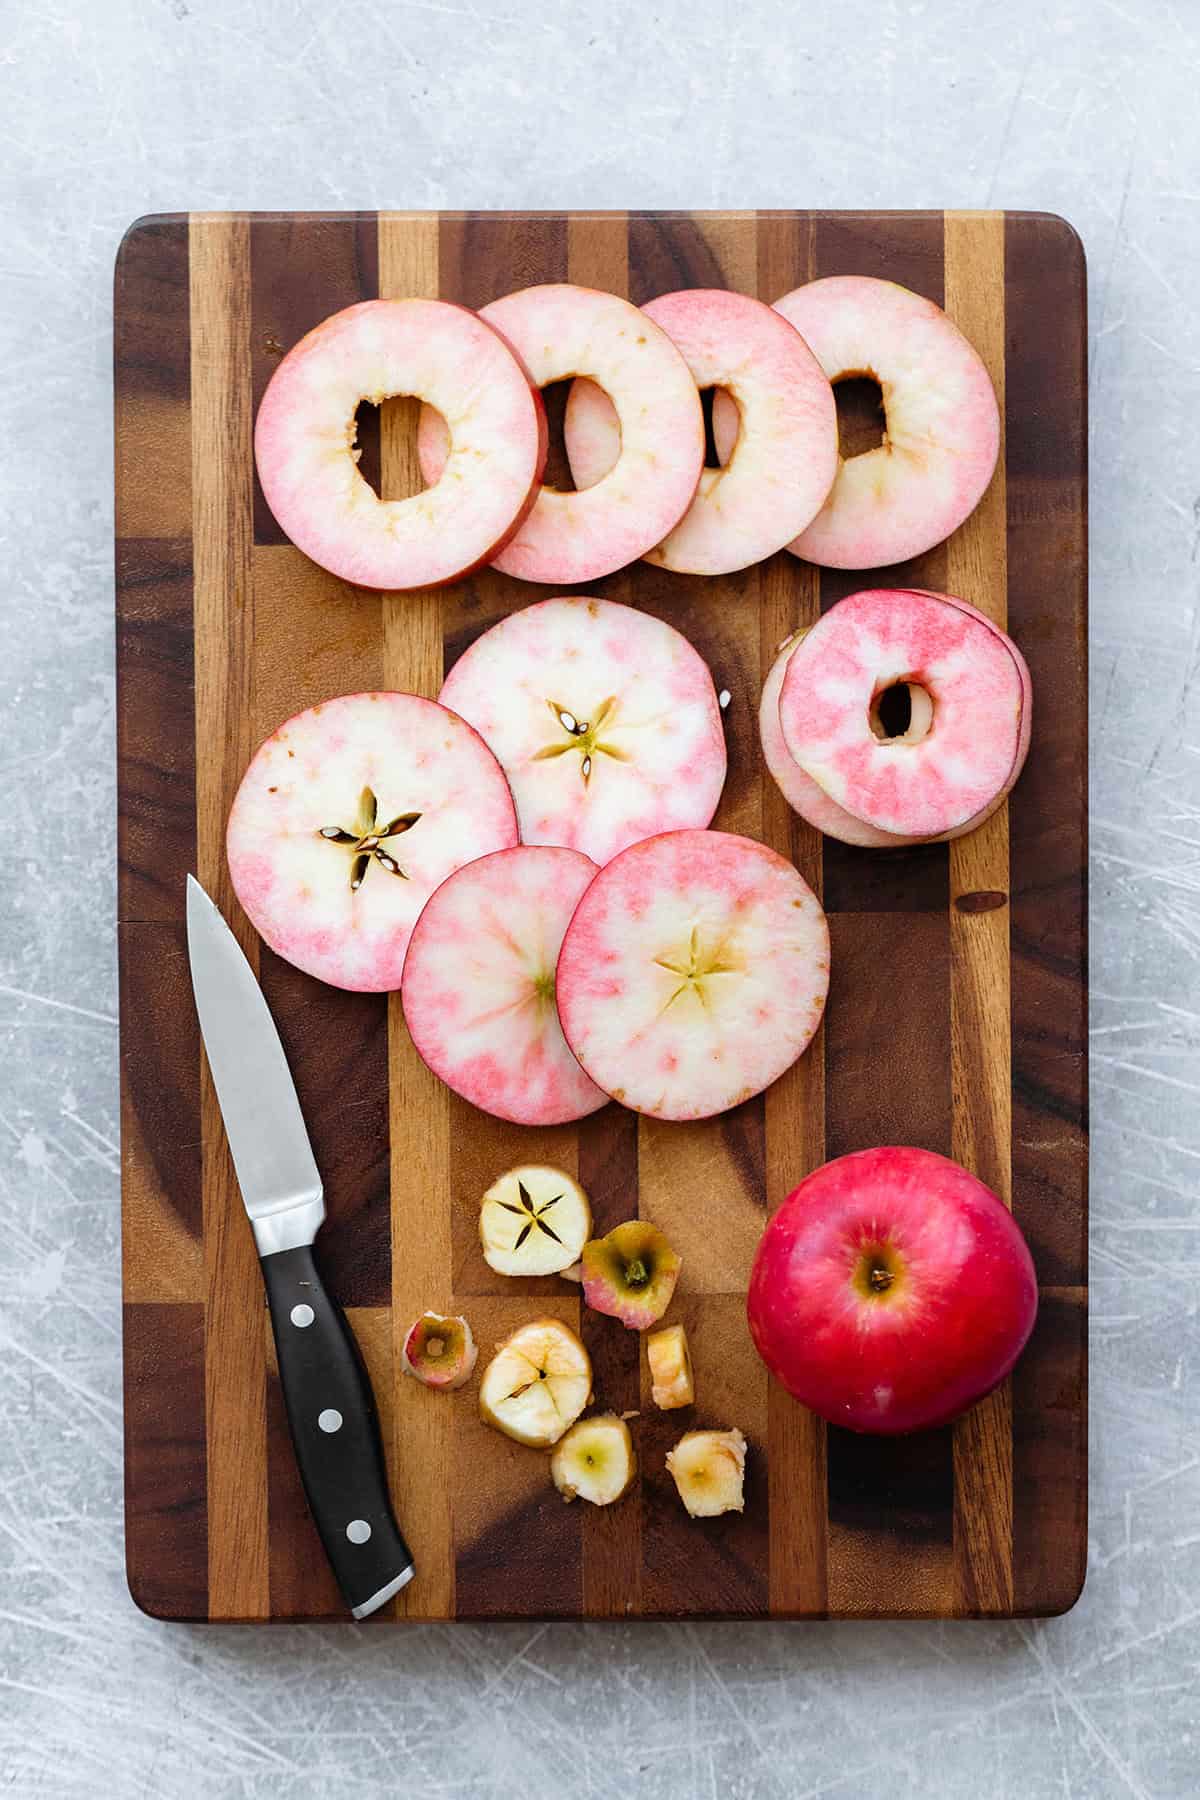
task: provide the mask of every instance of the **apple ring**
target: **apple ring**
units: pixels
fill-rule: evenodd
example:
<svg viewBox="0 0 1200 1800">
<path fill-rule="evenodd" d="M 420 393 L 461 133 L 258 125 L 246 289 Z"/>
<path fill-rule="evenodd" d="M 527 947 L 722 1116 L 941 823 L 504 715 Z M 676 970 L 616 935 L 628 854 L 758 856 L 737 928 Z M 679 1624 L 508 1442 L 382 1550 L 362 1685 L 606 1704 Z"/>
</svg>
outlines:
<svg viewBox="0 0 1200 1800">
<path fill-rule="evenodd" d="M 905 561 L 943 541 L 972 513 L 990 482 L 999 449 L 999 411 L 989 374 L 972 345 L 937 305 L 896 284 L 872 278 L 848 276 L 820 279 L 784 295 L 774 306 L 803 335 L 831 383 L 866 375 L 880 385 L 886 421 L 884 440 L 877 448 L 839 461 L 836 479 L 821 512 L 788 547 L 797 556 L 823 566 L 863 570 Z M 727 396 L 714 396 L 713 433 L 723 462 L 736 442 L 737 413 Z"/>
<path fill-rule="evenodd" d="M 609 396 L 619 422 L 619 451 L 603 478 L 586 491 L 559 492 L 543 486 L 527 519 L 492 564 L 504 573 L 534 582 L 572 585 L 597 579 L 639 559 L 670 531 L 691 505 L 704 462 L 704 416 L 686 363 L 666 332 L 647 322 L 645 314 L 618 296 L 568 284 L 549 284 L 523 289 L 485 306 L 479 316 L 495 327 L 513 347 L 538 387 L 582 375 L 589 377 Z M 418 456 L 426 482 L 438 480 L 449 445 L 458 448 L 452 423 L 438 417 L 433 400 L 422 412 L 418 433 Z"/>
<path fill-rule="evenodd" d="M 500 334 L 466 309 L 437 300 L 368 300 L 327 318 L 290 350 L 274 373 L 258 410 L 254 452 L 260 481 L 271 512 L 293 543 L 315 562 L 350 583 L 386 590 L 436 587 L 459 578 L 490 558 L 515 531 L 536 497 L 546 454 L 547 432 L 541 400 Z M 360 402 L 411 394 L 427 400 L 450 422 L 455 451 L 443 479 L 427 491 L 403 500 L 381 500 L 357 470 L 355 414 Z"/>
<path fill-rule="evenodd" d="M 641 311 L 663 329 L 686 358 L 697 389 L 718 388 L 737 429 L 726 445 L 721 468 L 704 468 L 692 506 L 665 539 L 647 552 L 645 560 L 674 571 L 711 575 L 741 571 L 786 546 L 818 513 L 837 473 L 837 424 L 832 389 L 800 334 L 780 327 L 778 314 L 757 300 L 731 291 L 694 289 L 658 296 Z M 563 433 L 574 480 L 579 488 L 590 489 L 612 466 L 622 442 L 617 420 L 606 395 L 590 382 L 575 381 L 568 397 Z"/>
<path fill-rule="evenodd" d="M 828 799 L 862 825 L 907 841 L 956 836 L 980 823 L 1016 782 L 1028 750 L 1031 726 L 1031 681 L 1022 655 L 1005 633 L 962 600 L 915 590 L 866 590 L 840 601 L 803 635 L 788 658 L 779 693 L 779 721 L 788 756 Z M 908 691 L 909 719 L 903 728 L 891 732 L 881 710 L 882 696 L 901 687 Z"/>
</svg>

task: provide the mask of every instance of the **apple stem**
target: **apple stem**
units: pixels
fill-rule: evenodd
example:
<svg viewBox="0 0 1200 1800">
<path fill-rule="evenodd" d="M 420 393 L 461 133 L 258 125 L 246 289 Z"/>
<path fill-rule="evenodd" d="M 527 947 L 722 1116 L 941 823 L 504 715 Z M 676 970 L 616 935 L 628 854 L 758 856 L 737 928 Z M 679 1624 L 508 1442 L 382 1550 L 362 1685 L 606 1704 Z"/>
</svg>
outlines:
<svg viewBox="0 0 1200 1800">
<path fill-rule="evenodd" d="M 881 1293 L 886 1291 L 892 1284 L 894 1280 L 894 1274 L 884 1266 L 876 1265 L 871 1269 L 869 1277 L 870 1285 L 874 1291 Z"/>
</svg>

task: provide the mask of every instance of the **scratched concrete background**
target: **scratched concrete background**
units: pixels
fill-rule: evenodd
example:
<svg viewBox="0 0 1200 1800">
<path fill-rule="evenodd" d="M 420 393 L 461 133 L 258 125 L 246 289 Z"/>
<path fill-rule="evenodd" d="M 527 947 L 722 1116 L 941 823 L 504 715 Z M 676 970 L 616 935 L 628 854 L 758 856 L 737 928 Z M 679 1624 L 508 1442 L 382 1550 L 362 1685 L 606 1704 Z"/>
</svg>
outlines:
<svg viewBox="0 0 1200 1800">
<path fill-rule="evenodd" d="M 588 8 L 510 0 L 345 0 L 331 8 L 253 0 L 0 0 L 0 818 L 0 1788 L 19 1796 L 177 1797 L 346 1794 L 727 1796 L 1187 1796 L 1199 1791 L 1200 1470 L 1198 1296 L 1200 837 L 1200 300 L 1200 5 L 1132 0 L 842 0 L 838 6 L 614 0 Z M 431 1629 L 386 1637 L 346 1630 L 167 1629 L 133 1610 L 122 1577 L 119 1347 L 110 412 L 110 266 L 122 227 L 145 210 L 379 206 L 1029 206 L 1063 211 L 1082 231 L 1091 265 L 1094 1074 L 1092 1547 L 1090 1584 L 1074 1615 L 1040 1626 Z"/>
</svg>

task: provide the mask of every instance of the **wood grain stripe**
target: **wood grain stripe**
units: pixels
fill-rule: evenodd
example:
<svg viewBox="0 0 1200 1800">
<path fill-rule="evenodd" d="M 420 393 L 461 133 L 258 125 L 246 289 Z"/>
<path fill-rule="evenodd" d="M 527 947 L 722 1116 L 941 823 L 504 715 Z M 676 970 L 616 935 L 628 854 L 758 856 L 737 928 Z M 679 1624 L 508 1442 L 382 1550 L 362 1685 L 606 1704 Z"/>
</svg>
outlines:
<svg viewBox="0 0 1200 1800">
<path fill-rule="evenodd" d="M 401 1526 L 413 1553 L 418 1574 L 396 1601 L 398 1617 L 446 1617 L 454 1613 L 454 1560 L 451 1510 L 454 1413 L 401 1374 L 400 1351 L 407 1328 L 424 1310 L 452 1311 L 452 1261 L 449 1206 L 450 1139 L 447 1091 L 425 1067 L 408 1038 L 398 993 L 389 997 L 388 1020 L 393 1365 L 394 1497 Z M 383 676 L 387 688 L 437 698 L 443 676 L 441 609 L 436 591 L 383 596 L 381 610 Z M 437 216 L 380 214 L 377 224 L 380 297 L 437 296 L 439 275 Z M 390 401 L 381 408 L 381 490 L 384 498 L 404 496 L 419 487 L 411 409 Z"/>
<path fill-rule="evenodd" d="M 795 1401 L 778 1382 L 770 1382 L 768 1397 L 770 1539 L 769 1580 L 770 1611 L 782 1616 L 814 1616 L 827 1606 L 827 1493 L 825 1422 Z M 800 1180 L 825 1160 L 825 1037 L 822 1025 L 805 1055 L 768 1091 L 765 1100 L 765 1156 L 766 1212 L 771 1214 Z M 783 551 L 764 565 L 760 573 L 760 674 L 764 681 L 775 660 L 780 643 L 798 627 L 815 623 L 820 611 L 820 572 Z M 795 214 L 758 215 L 758 295 L 769 303 L 811 278 L 812 229 L 809 218 Z M 823 883 L 821 834 L 792 811 L 765 768 L 761 769 L 763 841 L 793 862 L 820 898 Z"/>
<path fill-rule="evenodd" d="M 887 852 L 861 851 L 827 839 L 823 848 L 824 895 L 833 940 L 831 997 L 826 1017 L 826 1152 L 832 1157 L 876 1143 L 909 1143 L 950 1154 L 948 855 L 944 844 Z M 858 1438 L 832 1427 L 829 1436 L 829 1610 L 843 1614 L 943 1612 L 953 1593 L 953 1448 L 949 1429 L 909 1439 L 873 1441 L 873 1466 Z M 941 304 L 944 294 L 942 214 L 929 212 L 887 215 L 886 223 L 868 214 L 819 214 L 813 232 L 814 274 L 857 274 L 899 282 Z M 821 570 L 821 611 L 860 587 L 913 586 L 940 589 L 946 584 L 941 548 L 899 566 L 865 572 Z"/>
<path fill-rule="evenodd" d="M 986 823 L 949 845 L 951 974 L 952 1155 L 1011 1206 L 1011 1029 L 1008 904 L 973 905 L 977 895 L 1007 896 L 1009 883 L 1008 803 Z M 1012 1427 L 1010 1391 L 1006 1383 L 958 1422 L 954 1431 L 955 1502 L 954 1541 L 957 1608 L 964 1613 L 1003 1614 L 1012 1606 Z M 945 308 L 985 361 L 1004 415 L 1004 214 L 956 213 L 945 218 Z M 946 589 L 970 602 L 1003 629 L 1007 622 L 1006 492 L 1003 429 L 997 471 L 979 507 L 946 544 Z"/>
<path fill-rule="evenodd" d="M 250 285 L 248 221 L 229 215 L 193 215 L 190 224 L 190 269 L 197 854 L 199 878 L 230 923 L 256 972 L 258 941 L 235 903 L 224 854 L 224 822 L 251 749 L 253 612 L 252 571 L 252 418 L 249 343 Z M 205 1063 L 202 1080 L 202 1175 L 206 1287 L 205 1324 L 210 1616 L 259 1619 L 269 1614 L 264 1296 L 254 1247 L 221 1124 L 219 1108 Z"/>
</svg>

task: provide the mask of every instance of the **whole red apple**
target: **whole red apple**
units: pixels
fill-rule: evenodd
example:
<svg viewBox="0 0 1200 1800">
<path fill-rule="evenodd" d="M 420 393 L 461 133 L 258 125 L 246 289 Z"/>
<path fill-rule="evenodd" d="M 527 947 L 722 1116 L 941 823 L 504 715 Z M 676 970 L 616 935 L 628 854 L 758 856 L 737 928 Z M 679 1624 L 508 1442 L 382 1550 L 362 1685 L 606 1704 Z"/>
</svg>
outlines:
<svg viewBox="0 0 1200 1800">
<path fill-rule="evenodd" d="M 767 1225 L 756 1255 L 748 1293 L 748 1318 L 753 1341 L 769 1369 L 795 1397 L 828 1420 L 856 1431 L 893 1434 L 937 1426 L 971 1406 L 1006 1377 L 1030 1336 L 1037 1310 L 1036 1276 L 1028 1248 L 1014 1219 L 990 1189 L 961 1166 L 934 1153 L 910 1147 L 880 1147 L 839 1157 L 815 1170 L 789 1195 Z"/>
</svg>

